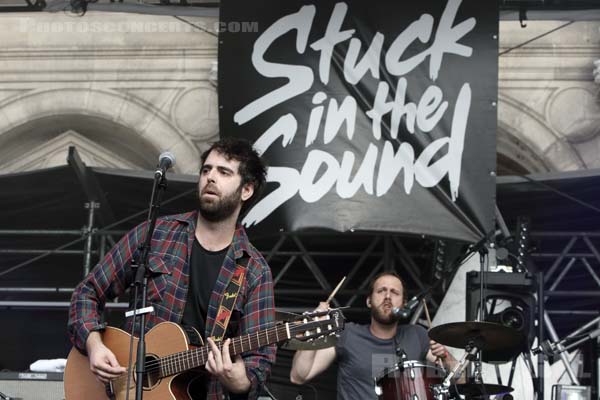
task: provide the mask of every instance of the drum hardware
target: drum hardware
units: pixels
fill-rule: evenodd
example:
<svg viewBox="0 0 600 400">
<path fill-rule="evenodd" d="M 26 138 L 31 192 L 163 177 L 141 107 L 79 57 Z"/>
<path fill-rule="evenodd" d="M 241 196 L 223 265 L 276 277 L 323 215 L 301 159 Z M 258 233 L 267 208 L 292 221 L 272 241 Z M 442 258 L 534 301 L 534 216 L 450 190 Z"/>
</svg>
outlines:
<svg viewBox="0 0 600 400">
<path fill-rule="evenodd" d="M 435 400 L 445 400 L 450 399 L 450 396 L 449 389 L 440 384 L 436 384 L 431 386 L 431 389 Z"/>
<path fill-rule="evenodd" d="M 453 378 L 461 375 L 468 362 L 476 359 L 479 348 L 472 342 L 466 346 L 466 350 L 464 354 L 460 360 L 448 374 L 442 383 L 442 385 L 447 391 L 450 387 L 451 381 Z"/>
<path fill-rule="evenodd" d="M 525 341 L 525 337 L 515 329 L 504 325 L 486 322 L 468 321 L 441 325 L 430 330 L 429 334 L 430 338 L 440 343 L 453 347 L 464 348 L 465 352 L 462 358 L 446 376 L 439 387 L 433 388 L 436 399 L 447 399 L 450 394 L 451 381 L 462 374 L 469 361 L 474 362 L 474 382 L 461 386 L 467 398 L 478 396 L 485 396 L 498 393 L 491 393 L 496 389 L 503 393 L 513 391 L 510 387 L 498 385 L 485 385 L 482 380 L 481 359 L 481 352 L 504 352 L 511 353 L 515 351 L 520 351 Z M 486 391 L 489 387 L 490 392 Z"/>
<path fill-rule="evenodd" d="M 494 384 L 474 383 L 468 383 L 464 384 L 455 384 L 454 386 L 459 394 L 468 397 L 466 398 L 503 394 L 508 394 L 514 390 L 512 387 Z"/>
</svg>

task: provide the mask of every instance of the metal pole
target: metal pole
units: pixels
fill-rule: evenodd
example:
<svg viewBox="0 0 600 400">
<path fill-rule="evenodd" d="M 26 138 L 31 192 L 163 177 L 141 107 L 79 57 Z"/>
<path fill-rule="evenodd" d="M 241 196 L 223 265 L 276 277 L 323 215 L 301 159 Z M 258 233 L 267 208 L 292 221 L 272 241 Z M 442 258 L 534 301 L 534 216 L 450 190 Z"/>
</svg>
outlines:
<svg viewBox="0 0 600 400">
<path fill-rule="evenodd" d="M 596 380 L 595 382 L 596 396 L 599 400 L 600 398 L 600 337 L 598 337 L 595 344 L 596 348 L 595 354 L 597 358 L 596 359 Z M 600 328 L 600 321 L 597 326 Z"/>
<path fill-rule="evenodd" d="M 565 367 L 565 369 L 571 380 L 574 385 L 580 385 L 580 384 L 575 374 L 570 365 L 569 361 L 565 352 L 561 351 L 559 356 Z M 543 315 L 544 320 L 544 324 L 548 330 L 549 335 L 552 341 L 556 342 L 560 341 L 551 321 L 548 314 L 545 311 Z M 557 345 L 557 349 L 562 351 L 563 347 L 561 344 Z M 542 356 L 543 360 L 543 353 L 537 356 Z"/>
<path fill-rule="evenodd" d="M 0 301 L 0 307 L 19 308 L 49 309 L 69 309 L 71 302 L 39 301 Z M 107 303 L 106 308 L 123 309 L 127 309 L 130 305 L 127 303 Z"/>
<path fill-rule="evenodd" d="M 91 234 L 93 229 L 94 219 L 94 210 L 99 208 L 100 204 L 91 200 L 90 202 L 85 203 L 85 208 L 88 209 L 88 223 L 84 230 L 85 235 L 87 235 L 85 246 L 84 257 L 84 263 L 83 267 L 84 271 L 84 278 L 89 273 L 91 264 L 92 246 L 92 239 L 93 239 Z"/>
<path fill-rule="evenodd" d="M 538 289 L 537 287 L 538 303 L 538 342 L 540 346 L 544 339 L 544 325 L 541 320 L 542 318 L 546 319 L 544 289 L 544 276 L 543 272 L 538 272 L 537 277 Z M 541 352 L 538 356 L 538 376 L 537 378 L 538 400 L 544 400 L 544 356 Z"/>
<path fill-rule="evenodd" d="M 100 236 L 99 255 L 99 259 L 101 260 L 104 258 L 106 249 L 106 235 L 102 235 Z"/>
</svg>

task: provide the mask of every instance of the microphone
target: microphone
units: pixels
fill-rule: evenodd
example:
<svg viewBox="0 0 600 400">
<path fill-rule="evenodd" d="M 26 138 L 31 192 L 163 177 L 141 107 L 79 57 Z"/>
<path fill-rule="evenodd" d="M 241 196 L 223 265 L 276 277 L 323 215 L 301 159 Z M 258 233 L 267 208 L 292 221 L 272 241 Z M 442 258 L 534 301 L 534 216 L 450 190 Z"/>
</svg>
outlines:
<svg viewBox="0 0 600 400">
<path fill-rule="evenodd" d="M 421 300 L 420 296 L 415 296 L 409 300 L 403 307 L 397 307 L 393 308 L 391 312 L 394 317 L 399 320 L 403 320 L 408 319 L 420 302 Z"/>
<path fill-rule="evenodd" d="M 161 178 L 165 175 L 167 170 L 175 165 L 176 162 L 175 157 L 172 153 L 167 151 L 160 154 L 158 166 L 154 174 L 155 178 Z"/>
</svg>

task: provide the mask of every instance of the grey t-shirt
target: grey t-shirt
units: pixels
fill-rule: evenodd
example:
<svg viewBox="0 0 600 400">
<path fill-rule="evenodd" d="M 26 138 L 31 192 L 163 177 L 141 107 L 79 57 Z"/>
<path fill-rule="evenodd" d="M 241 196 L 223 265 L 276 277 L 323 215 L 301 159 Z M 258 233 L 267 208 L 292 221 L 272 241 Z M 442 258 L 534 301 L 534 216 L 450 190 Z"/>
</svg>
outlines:
<svg viewBox="0 0 600 400">
<path fill-rule="evenodd" d="M 380 375 L 384 369 L 393 367 L 397 362 L 395 347 L 400 347 L 406 354 L 408 360 L 424 361 L 429 348 L 429 339 L 426 331 L 423 327 L 416 325 L 399 325 L 396 339 L 380 339 L 372 335 L 370 331 L 370 325 L 364 325 L 347 322 L 336 344 L 336 353 L 338 362 L 337 393 L 338 400 L 361 400 L 376 399 L 374 379 Z"/>
</svg>

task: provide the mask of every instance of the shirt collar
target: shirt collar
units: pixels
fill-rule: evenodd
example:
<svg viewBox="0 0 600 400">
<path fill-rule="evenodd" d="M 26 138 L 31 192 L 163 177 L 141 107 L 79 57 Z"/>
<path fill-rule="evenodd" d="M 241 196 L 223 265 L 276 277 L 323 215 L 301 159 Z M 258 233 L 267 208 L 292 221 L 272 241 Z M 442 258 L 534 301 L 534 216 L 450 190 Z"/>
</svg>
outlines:
<svg viewBox="0 0 600 400">
<path fill-rule="evenodd" d="M 244 228 L 240 223 L 237 223 L 233 237 L 231 247 L 234 252 L 234 258 L 238 259 L 242 257 L 244 252 L 250 257 L 252 257 L 252 253 L 248 237 Z M 171 218 L 182 223 L 188 224 L 191 232 L 195 232 L 198 213 L 198 210 L 193 211 L 181 214 L 173 215 Z"/>
</svg>

